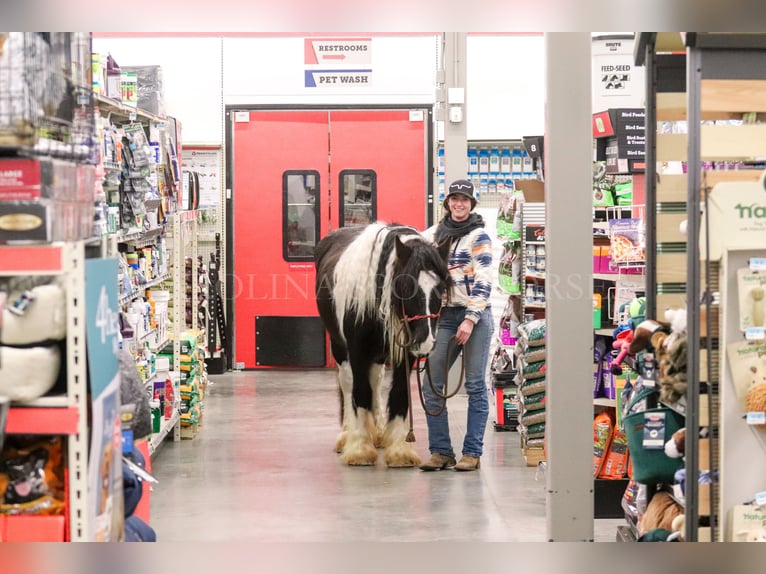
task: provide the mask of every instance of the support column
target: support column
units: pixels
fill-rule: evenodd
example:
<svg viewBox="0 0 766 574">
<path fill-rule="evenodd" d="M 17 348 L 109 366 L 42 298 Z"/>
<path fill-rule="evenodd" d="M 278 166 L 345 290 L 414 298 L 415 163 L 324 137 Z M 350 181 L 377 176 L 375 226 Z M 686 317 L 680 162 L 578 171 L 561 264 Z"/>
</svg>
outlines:
<svg viewBox="0 0 766 574">
<path fill-rule="evenodd" d="M 444 49 L 443 66 L 445 82 L 442 104 L 444 127 L 445 186 L 455 179 L 466 178 L 467 172 L 467 116 L 466 105 L 467 101 L 466 76 L 467 71 L 466 56 L 466 32 L 445 32 L 443 36 L 444 40 Z M 451 117 L 451 110 L 459 110 L 460 121 L 453 121 L 458 118 Z M 436 215 L 437 219 L 442 209 L 437 205 Z"/>
<path fill-rule="evenodd" d="M 593 541 L 594 510 L 592 454 L 593 450 L 592 357 L 593 348 L 592 323 L 592 225 L 591 36 L 587 33 L 546 33 L 546 106 L 544 147 L 547 279 L 546 283 L 547 355 L 546 443 L 547 455 L 546 536 L 549 541 Z"/>
</svg>

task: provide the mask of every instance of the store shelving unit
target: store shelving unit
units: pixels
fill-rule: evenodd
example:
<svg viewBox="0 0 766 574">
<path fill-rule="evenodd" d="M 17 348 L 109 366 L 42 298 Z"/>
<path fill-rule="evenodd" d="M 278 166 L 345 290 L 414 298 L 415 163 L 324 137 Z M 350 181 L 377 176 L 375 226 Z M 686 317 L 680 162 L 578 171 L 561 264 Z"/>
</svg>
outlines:
<svg viewBox="0 0 766 574">
<path fill-rule="evenodd" d="M 167 190 L 162 199 L 145 199 L 144 203 L 147 213 L 151 211 L 163 214 L 165 219 L 158 217 L 158 223 L 155 227 L 140 230 L 134 229 L 126 230 L 107 236 L 106 253 L 118 256 L 121 246 L 139 249 L 157 244 L 161 240 L 171 235 L 172 253 L 167 272 L 144 283 L 120 297 L 120 305 L 124 307 L 134 300 L 143 296 L 146 289 L 159 286 L 166 286 L 172 280 L 173 304 L 173 332 L 168 331 L 167 339 L 151 346 L 149 350 L 155 353 L 161 351 L 169 342 L 173 341 L 175 365 L 179 364 L 179 348 L 180 335 L 185 325 L 185 300 L 184 261 L 186 242 L 192 236 L 193 258 L 196 266 L 196 229 L 188 232 L 191 220 L 196 220 L 197 212 L 179 211 L 180 195 L 180 182 L 175 189 Z M 146 131 L 178 128 L 172 118 L 157 115 L 101 95 L 95 95 L 95 102 L 101 114 L 117 125 L 141 123 Z M 179 404 L 176 396 L 172 417 L 164 420 L 160 431 L 151 436 L 148 447 L 149 452 L 152 456 L 164 439 L 169 436 L 180 441 Z M 170 133 L 176 137 L 176 157 L 181 165 L 181 147 L 178 135 Z M 147 389 L 153 382 L 157 374 L 152 374 L 144 383 Z M 196 285 L 192 296 L 196 306 Z M 143 337 L 144 341 L 151 336 L 151 331 Z M 172 166 L 165 166 L 165 169 L 172 170 Z M 112 169 L 121 169 L 116 164 Z M 193 317 L 195 326 L 197 317 Z"/>
<path fill-rule="evenodd" d="M 66 466 L 68 475 L 66 528 L 71 541 L 87 541 L 89 535 L 87 466 L 89 446 L 88 425 L 88 387 L 86 367 L 85 328 L 85 312 L 84 241 L 22 246 L 0 245 L 0 274 L 5 276 L 18 275 L 58 275 L 63 278 L 66 292 L 67 308 L 67 388 L 65 396 L 42 398 L 25 405 L 12 405 L 9 411 L 6 430 L 10 434 L 46 434 L 65 435 L 67 444 Z M 56 521 L 65 517 L 22 517 L 41 524 L 45 521 Z M 9 516 L 4 519 L 13 521 L 16 517 Z"/>
<path fill-rule="evenodd" d="M 539 300 L 537 293 L 545 291 L 545 273 L 530 270 L 528 266 L 528 248 L 545 247 L 545 204 L 536 202 L 525 202 L 522 206 L 522 252 L 523 256 L 521 289 L 522 299 L 522 315 L 531 315 L 536 319 L 545 317 L 545 302 Z M 536 291 L 532 300 L 529 296 L 527 290 L 528 285 Z M 542 238 L 535 235 L 542 231 Z"/>
<path fill-rule="evenodd" d="M 763 475 L 766 459 L 752 432 L 743 432 L 742 421 L 726 408 L 728 388 L 725 354 L 719 351 L 727 338 L 735 335 L 727 324 L 734 313 L 719 296 L 728 280 L 719 261 L 706 259 L 706 244 L 685 240 L 709 230 L 700 210 L 712 189 L 721 182 L 757 182 L 761 169 L 711 169 L 707 162 L 725 161 L 740 162 L 766 156 L 764 123 L 733 125 L 727 120 L 742 120 L 744 114 L 766 112 L 766 34 L 641 33 L 636 46 L 636 62 L 647 67 L 647 123 L 687 121 L 687 133 L 664 133 L 647 129 L 647 254 L 658 253 L 647 265 L 647 311 L 688 305 L 688 384 L 685 409 L 687 434 L 686 475 L 696 476 L 700 470 L 720 471 L 720 482 L 711 485 L 709 517 L 705 515 L 700 501 L 702 490 L 696 480 L 686 482 L 686 541 L 723 540 L 727 513 L 734 504 L 753 497 L 753 475 Z M 668 161 L 686 162 L 686 174 L 660 174 L 658 166 Z M 697 429 L 708 426 L 711 438 L 709 448 L 702 449 Z M 687 219 L 686 236 L 677 231 L 677 220 Z"/>
</svg>

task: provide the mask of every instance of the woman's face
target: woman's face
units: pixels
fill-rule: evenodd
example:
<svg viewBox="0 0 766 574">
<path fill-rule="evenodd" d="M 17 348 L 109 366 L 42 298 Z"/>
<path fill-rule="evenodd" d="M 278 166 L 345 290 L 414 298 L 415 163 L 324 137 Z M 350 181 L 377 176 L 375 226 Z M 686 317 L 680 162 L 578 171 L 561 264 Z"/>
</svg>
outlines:
<svg viewBox="0 0 766 574">
<path fill-rule="evenodd" d="M 469 217 L 471 209 L 471 200 L 467 196 L 457 193 L 456 193 L 448 197 L 448 205 L 451 215 L 451 217 L 454 221 L 459 222 L 465 221 Z"/>
</svg>

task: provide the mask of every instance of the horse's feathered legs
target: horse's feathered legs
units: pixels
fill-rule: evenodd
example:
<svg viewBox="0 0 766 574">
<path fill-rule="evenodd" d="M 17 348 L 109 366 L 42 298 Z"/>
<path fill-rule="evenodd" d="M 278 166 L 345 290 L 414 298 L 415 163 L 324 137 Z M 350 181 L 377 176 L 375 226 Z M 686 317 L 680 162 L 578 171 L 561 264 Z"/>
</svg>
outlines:
<svg viewBox="0 0 766 574">
<path fill-rule="evenodd" d="M 414 358 L 409 353 L 405 353 L 405 357 L 393 367 L 393 374 L 391 388 L 389 394 L 388 411 L 389 415 L 384 437 L 385 451 L 385 461 L 388 467 L 411 467 L 421 465 L 421 460 L 414 448 L 413 443 L 406 441 L 409 430 L 407 418 L 409 411 L 409 399 L 408 386 L 410 382 L 408 377 L 409 373 L 406 361 L 413 362 Z"/>
</svg>

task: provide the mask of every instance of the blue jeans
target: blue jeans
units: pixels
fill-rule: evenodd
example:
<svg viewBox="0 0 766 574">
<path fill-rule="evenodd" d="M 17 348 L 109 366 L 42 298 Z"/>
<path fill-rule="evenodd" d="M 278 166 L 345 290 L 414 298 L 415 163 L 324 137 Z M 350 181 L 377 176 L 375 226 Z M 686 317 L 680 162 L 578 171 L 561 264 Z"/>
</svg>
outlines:
<svg viewBox="0 0 766 574">
<path fill-rule="evenodd" d="M 494 324 L 491 308 L 487 306 L 463 348 L 465 371 L 464 387 L 468 397 L 466 433 L 461 454 L 479 458 L 483 451 L 483 440 L 489 409 L 485 376 Z M 458 357 L 461 348 L 451 339 L 464 319 L 465 307 L 444 307 L 441 312 L 435 346 L 428 359 L 434 387 L 443 395 L 448 371 Z M 437 453 L 455 457 L 450 438 L 448 411 L 443 399 L 437 396 L 432 389 L 426 375 L 423 385 L 424 402 L 427 410 L 426 417 L 428 429 L 430 454 Z M 437 413 L 443 404 L 445 409 L 437 416 L 432 416 L 427 413 Z M 450 357 L 446 356 L 449 349 Z"/>
</svg>

